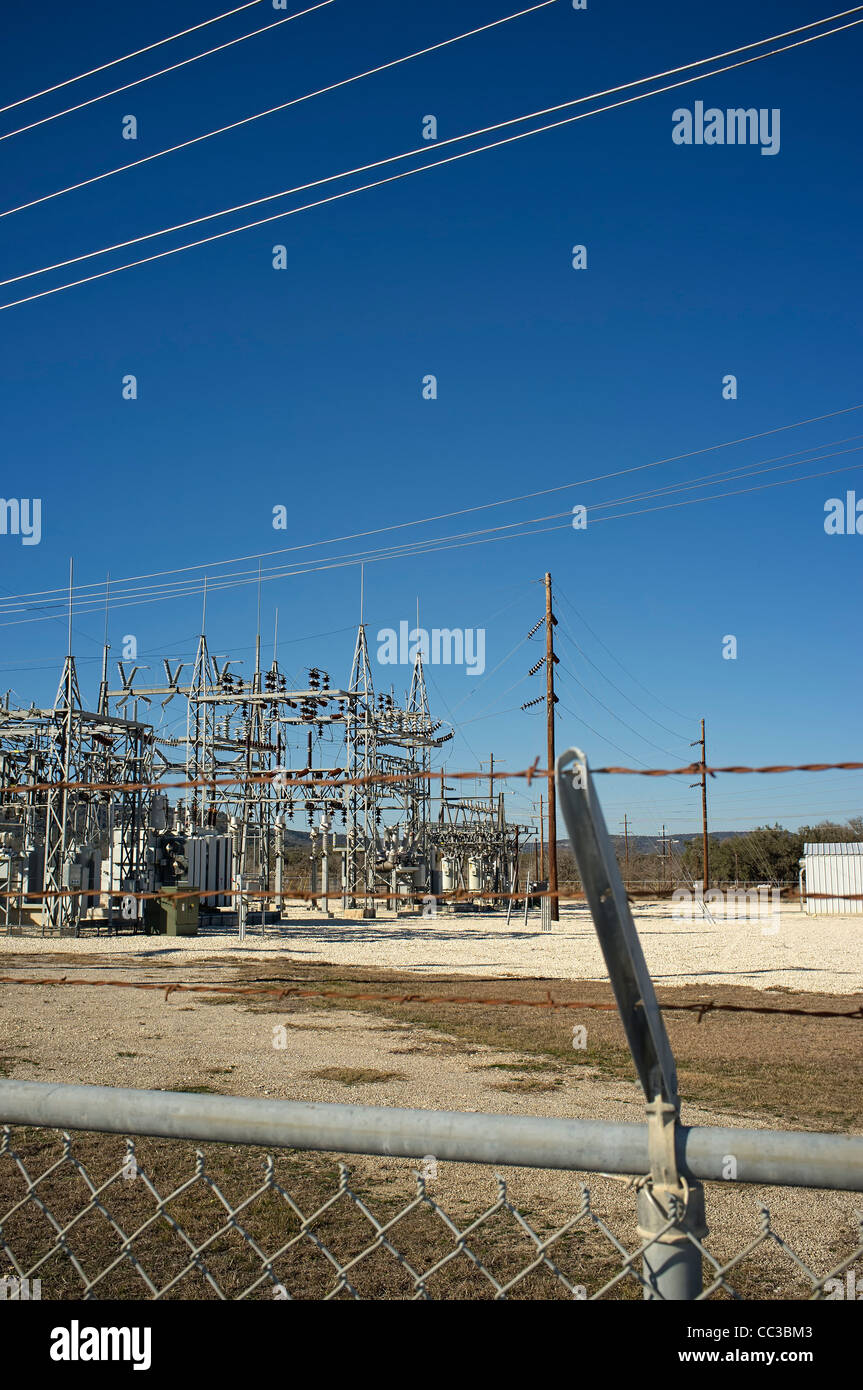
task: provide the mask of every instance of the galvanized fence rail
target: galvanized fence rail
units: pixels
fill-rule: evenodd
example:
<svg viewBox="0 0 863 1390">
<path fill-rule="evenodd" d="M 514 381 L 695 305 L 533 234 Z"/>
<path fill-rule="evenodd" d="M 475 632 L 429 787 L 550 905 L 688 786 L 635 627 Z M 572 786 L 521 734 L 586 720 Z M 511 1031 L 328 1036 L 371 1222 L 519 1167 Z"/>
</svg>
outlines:
<svg viewBox="0 0 863 1390">
<path fill-rule="evenodd" d="M 740 1248 L 719 1258 L 709 1242 L 700 1192 L 703 1181 L 727 1182 L 733 1157 L 736 1183 L 859 1190 L 863 1171 L 863 1137 L 679 1125 L 674 1135 L 682 1198 L 652 1193 L 649 1125 L 295 1102 L 113 1088 L 0 1081 L 0 1110 L 6 1122 L 0 1142 L 0 1251 L 4 1264 L 0 1293 L 8 1297 L 268 1298 L 368 1296 L 368 1274 L 375 1296 L 428 1299 L 446 1295 L 447 1278 L 473 1276 L 474 1297 L 532 1297 L 690 1299 L 742 1296 L 735 1276 L 769 1250 L 783 1262 L 799 1297 L 833 1298 L 863 1254 L 863 1229 L 849 1228 L 842 1256 L 816 1272 L 774 1227 L 766 1207 L 744 1229 Z M 243 1173 L 241 1195 L 202 1152 L 173 1158 L 158 1176 L 130 1138 L 105 1171 L 81 1136 L 69 1132 L 143 1136 L 280 1150 L 420 1159 L 415 1192 L 377 1214 L 342 1164 L 331 1189 L 306 1202 L 281 1179 L 272 1155 Z M 597 1210 L 585 1185 L 565 1219 L 541 1228 L 509 1199 L 506 1181 L 498 1176 L 496 1197 L 480 1213 L 454 1217 L 430 1192 L 430 1167 L 446 1161 L 625 1175 L 637 1195 L 638 1227 L 617 1233 L 610 1215 Z M 303 1256 L 317 1267 L 313 1296 Z M 589 1276 L 584 1240 L 593 1240 Z M 433 1224 L 419 1233 L 419 1216 Z"/>
</svg>

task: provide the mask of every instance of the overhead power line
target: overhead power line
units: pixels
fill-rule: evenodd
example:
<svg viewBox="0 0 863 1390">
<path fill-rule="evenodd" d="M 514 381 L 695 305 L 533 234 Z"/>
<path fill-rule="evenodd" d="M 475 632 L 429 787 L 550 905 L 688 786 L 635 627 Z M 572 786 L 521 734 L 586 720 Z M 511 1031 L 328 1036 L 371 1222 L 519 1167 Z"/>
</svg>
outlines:
<svg viewBox="0 0 863 1390">
<path fill-rule="evenodd" d="M 72 77 L 0 107 L 0 114 L 52 93 L 65 87 L 106 70 L 119 64 L 181 38 L 263 2 L 260 0 L 246 0 L 246 2 L 228 11 L 201 22 L 188 28 Z"/>
<path fill-rule="evenodd" d="M 73 288 L 289 217 L 337 201 L 555 129 L 748 65 L 863 24 L 862 18 L 840 26 L 673 83 L 521 132 L 376 180 L 189 242 L 0 305 L 1 311 Z M 1 281 L 0 285 L 7 285 L 134 245 L 314 187 L 429 152 L 425 146 L 305 184 L 178 224 Z M 579 98 L 438 142 L 437 149 L 496 130 L 595 99 L 605 93 L 595 93 L 590 96 Z M 656 79 L 652 77 L 630 82 L 610 90 L 618 92 Z M 714 60 L 704 58 L 674 71 L 684 71 Z M 773 40 L 765 39 L 744 47 L 758 47 Z"/>
<path fill-rule="evenodd" d="M 743 489 L 738 489 L 727 492 L 712 494 L 702 498 L 689 499 L 652 508 L 645 508 L 634 511 L 618 513 L 611 516 L 597 518 L 594 524 L 665 510 L 691 505 L 703 501 L 710 501 L 728 497 L 748 494 L 757 491 L 780 487 L 798 482 L 854 470 L 860 465 L 856 463 L 831 469 Z M 845 450 L 841 453 L 859 452 L 861 450 Z"/>
<path fill-rule="evenodd" d="M 350 169 L 293 187 L 208 214 L 117 243 L 32 271 L 0 281 L 0 285 L 13 284 L 34 276 L 70 266 L 98 256 L 140 244 L 145 241 L 203 224 L 216 218 L 247 210 L 267 202 L 322 186 L 327 183 L 370 171 L 404 159 L 424 155 L 430 152 L 428 144 Z M 158 259 L 163 255 L 172 254 L 229 235 L 287 216 L 319 206 L 327 202 L 378 186 L 441 164 L 447 164 L 458 158 L 463 158 L 516 140 L 570 123 L 575 120 L 616 108 L 621 105 L 685 85 L 689 82 L 716 75 L 716 72 L 703 74 L 652 92 L 643 94 L 592 112 L 582 113 L 577 116 L 502 140 L 443 160 L 435 160 L 417 170 L 407 171 L 403 174 L 349 190 L 339 195 L 281 213 L 213 236 L 194 243 L 174 248 L 170 251 L 127 266 L 116 267 L 109 273 L 114 273 L 138 264 L 142 264 L 151 259 Z M 642 79 L 638 79 L 558 104 L 458 135 L 435 143 L 434 149 L 438 150 L 463 141 L 480 136 L 549 114 L 626 90 L 671 75 L 735 54 L 761 46 L 785 35 L 777 35 L 702 60 L 698 60 Z M 740 62 L 718 70 L 724 72 L 770 56 L 841 31 L 840 29 L 834 29 L 799 41 Z M 862 19 L 841 27 L 841 29 L 853 27 L 863 22 Z M 803 27 L 810 27 L 827 22 L 823 20 Z M 855 8 L 863 10 L 863 5 Z M 801 31 L 797 30 L 788 33 Z"/>
<path fill-rule="evenodd" d="M 639 759 L 590 725 L 583 717 L 561 701 L 560 708 L 565 711 L 583 727 L 605 743 L 628 758 L 646 768 L 648 766 Z"/>
<path fill-rule="evenodd" d="M 608 714 L 622 724 L 639 739 L 658 751 L 665 753 L 673 758 L 677 755 L 670 750 L 654 742 L 627 721 L 590 690 L 565 663 L 561 663 L 562 669 L 567 676 L 578 684 L 592 700 L 596 703 Z"/>
<path fill-rule="evenodd" d="M 198 595 L 207 587 L 209 591 L 238 587 L 264 580 L 285 579 L 347 566 L 399 558 L 416 558 L 446 550 L 510 539 L 520 539 L 558 529 L 570 529 L 568 520 L 559 525 L 535 527 L 535 523 L 563 516 L 568 518 L 569 513 L 558 513 L 546 518 L 534 518 L 482 530 L 404 543 L 383 548 L 378 552 L 366 551 L 325 559 L 312 559 L 306 566 L 282 567 L 275 566 L 266 571 L 228 572 L 222 575 L 176 581 L 171 585 L 150 586 L 139 590 L 123 591 L 118 583 L 112 586 L 111 610 Z M 803 480 L 851 470 L 858 466 L 853 464 L 781 481 L 716 495 L 724 497 L 768 489 Z M 98 593 L 85 596 L 76 603 L 76 612 L 102 611 L 105 599 Z M 22 622 L 52 620 L 56 614 L 43 618 L 27 618 L 0 626 L 18 625 Z M 669 506 L 679 506 L 714 500 L 710 495 Z M 23 611 L 7 602 L 5 608 L 0 600 L 0 613 Z M 37 606 L 43 611 L 46 606 L 57 606 L 64 601 L 59 598 Z M 488 535 L 489 531 L 510 533 Z M 518 529 L 534 525 L 532 530 Z M 621 513 L 625 516 L 641 513 Z"/>
<path fill-rule="evenodd" d="M 290 578 L 309 573 L 320 573 L 327 570 L 395 559 L 418 558 L 443 551 L 509 540 L 519 540 L 557 530 L 570 530 L 569 521 L 559 525 L 536 527 L 532 530 L 513 532 L 507 535 L 484 536 L 478 539 L 441 538 L 425 545 L 416 544 L 413 548 L 395 549 L 361 558 L 344 558 L 264 576 L 265 580 Z M 818 478 L 853 470 L 859 466 L 855 464 L 807 475 L 800 479 L 791 479 L 718 495 L 725 497 L 783 486 L 810 478 Z M 210 589 L 231 588 L 257 582 L 257 577 L 233 581 L 230 576 L 223 576 L 224 582 L 211 582 Z M 111 607 L 131 607 L 143 602 L 156 602 L 175 597 L 171 594 L 163 594 L 154 599 L 134 599 L 130 603 L 116 604 L 112 603 Z M 185 590 L 179 597 L 186 597 L 204 592 L 201 584 L 197 590 Z M 678 506 L 715 500 L 710 496 L 693 499 L 693 503 L 672 504 Z M 100 611 L 103 605 L 97 601 L 94 611 Z M 622 517 L 642 513 L 622 513 Z M 604 520 L 620 519 L 616 517 Z"/>
<path fill-rule="evenodd" d="M 563 635 L 572 643 L 579 655 L 591 665 L 614 690 L 641 714 L 680 742 L 685 742 L 684 737 L 651 715 L 633 700 L 613 681 L 605 673 L 582 648 L 573 635 L 565 617 L 563 617 L 564 629 Z M 669 752 L 668 748 L 661 751 Z"/>
<path fill-rule="evenodd" d="M 50 92 L 58 92 L 65 86 L 71 86 L 73 82 L 82 82 L 86 78 L 91 78 L 99 72 L 106 72 L 108 68 L 116 68 L 118 63 L 128 63 L 129 58 L 139 58 L 141 53 L 150 53 L 155 49 L 161 49 L 165 43 L 174 43 L 174 39 L 184 39 L 188 33 L 196 33 L 198 29 L 206 29 L 208 24 L 216 24 L 222 19 L 228 19 L 233 14 L 239 14 L 241 10 L 251 10 L 257 4 L 261 4 L 261 0 L 246 0 L 246 4 L 240 4 L 231 10 L 225 10 L 225 14 L 216 14 L 210 19 L 204 19 L 198 24 L 194 24 L 176 33 L 170 33 L 167 39 L 157 39 L 155 43 L 147 43 L 143 49 L 136 49 L 120 58 L 111 58 L 110 63 L 100 63 L 98 68 L 92 68 L 62 82 L 56 82 L 49 88 L 43 88 L 41 92 L 33 92 L 28 96 L 18 97 L 18 101 L 10 101 L 4 106 L 0 106 L 0 115 L 7 111 L 13 111 L 16 106 L 26 106 L 27 101 L 36 101 L 41 96 L 50 96 Z"/>
<path fill-rule="evenodd" d="M 689 717 L 669 706 L 657 696 L 635 676 L 628 669 L 592 628 L 583 615 L 572 602 L 565 591 L 559 590 L 564 600 L 594 639 L 615 662 L 625 675 L 661 706 L 676 716 L 690 723 Z"/>
<path fill-rule="evenodd" d="M 152 73 L 34 121 L 19 128 L 0 134 L 0 141 L 9 139 L 78 111 L 186 66 L 201 59 L 225 50 L 249 39 L 332 4 L 335 0 L 320 0 L 306 9 L 274 21 L 255 30 L 225 42 L 201 53 L 191 56 Z"/>
<path fill-rule="evenodd" d="M 176 568 L 130 576 L 118 581 L 121 585 L 139 581 L 215 569 L 303 551 L 365 538 L 371 536 L 452 519 L 459 516 L 509 505 L 549 494 L 657 467 L 725 449 L 829 419 L 863 409 L 862 403 L 762 431 L 687 452 L 585 479 L 575 480 L 551 488 L 485 503 L 444 513 L 418 518 L 313 542 L 307 542 L 270 551 L 254 553 L 237 557 L 223 558 Z M 28 591 L 18 594 L 9 594 L 9 599 L 15 602 L 27 599 L 47 598 L 55 594 L 65 597 L 68 593 L 68 585 L 41 591 Z M 76 584 L 73 593 L 86 596 L 86 590 L 97 590 L 101 593 L 104 588 L 104 580 L 88 583 Z M 588 628 L 592 632 L 585 620 L 569 599 L 565 599 Z M 541 620 L 526 636 L 530 637 L 544 624 Z M 593 508 L 611 506 L 617 503 L 606 503 L 592 504 Z M 793 451 L 785 457 L 792 457 L 793 453 L 812 452 L 810 449 Z M 665 488 L 656 489 L 655 495 L 662 495 Z M 563 516 L 569 513 L 558 513 L 554 516 Z"/>
<path fill-rule="evenodd" d="M 304 94 L 125 164 L 0 212 L 1 218 L 23 211 L 148 163 L 287 109 L 434 52 L 497 27 L 558 2 L 558 0 L 541 0 L 536 4 L 452 37 Z"/>
<path fill-rule="evenodd" d="M 857 434 L 827 443 L 800 449 L 759 461 L 759 467 L 747 464 L 688 479 L 606 502 L 590 504 L 590 511 L 594 512 L 635 501 L 650 500 L 703 486 L 713 486 L 783 469 L 800 467 L 843 454 L 856 452 L 856 449 L 841 450 L 837 448 L 830 454 L 822 454 L 813 458 L 801 457 L 792 462 L 797 454 L 816 454 L 819 449 L 829 448 L 863 438 L 863 434 Z"/>
</svg>

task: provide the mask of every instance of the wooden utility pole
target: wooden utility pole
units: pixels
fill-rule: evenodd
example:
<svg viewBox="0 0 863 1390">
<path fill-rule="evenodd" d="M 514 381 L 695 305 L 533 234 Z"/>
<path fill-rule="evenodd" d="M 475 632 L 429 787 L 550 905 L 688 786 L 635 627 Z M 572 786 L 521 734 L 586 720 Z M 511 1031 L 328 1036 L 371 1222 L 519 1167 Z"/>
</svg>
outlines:
<svg viewBox="0 0 863 1390">
<path fill-rule="evenodd" d="M 548 829 L 549 863 L 548 886 L 550 897 L 551 920 L 559 921 L 557 846 L 556 821 L 556 795 L 554 777 L 555 753 L 555 719 L 554 666 L 557 659 L 554 652 L 553 631 L 556 621 L 552 609 L 552 584 L 550 572 L 545 574 L 546 606 L 546 664 L 547 686 L 546 699 L 547 709 L 548 809 Z"/>
<path fill-rule="evenodd" d="M 707 774 L 706 769 L 707 762 L 706 755 L 705 720 L 701 718 L 701 737 L 689 746 L 699 746 L 701 750 L 701 771 L 700 781 L 702 797 L 702 841 L 703 863 L 703 892 L 705 896 L 709 890 L 709 858 L 708 823 L 706 781 Z M 690 785 L 697 787 L 698 783 Z"/>
<path fill-rule="evenodd" d="M 540 848 L 539 871 L 538 878 L 543 878 L 545 874 L 545 849 L 544 826 L 544 814 L 543 797 L 540 792 L 539 802 L 540 802 L 539 824 L 540 828 Z"/>
<path fill-rule="evenodd" d="M 624 828 L 625 850 L 625 877 L 628 878 L 629 868 L 628 828 L 628 821 L 626 813 L 624 816 Z"/>
</svg>

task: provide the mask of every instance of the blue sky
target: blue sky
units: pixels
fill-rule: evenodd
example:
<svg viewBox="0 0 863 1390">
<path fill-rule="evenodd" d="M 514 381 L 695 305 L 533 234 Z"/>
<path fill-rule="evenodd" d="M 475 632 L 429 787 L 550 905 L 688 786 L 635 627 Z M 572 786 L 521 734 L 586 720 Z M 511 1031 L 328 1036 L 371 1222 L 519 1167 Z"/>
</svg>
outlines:
<svg viewBox="0 0 863 1390">
<path fill-rule="evenodd" d="M 364 609 L 370 636 L 419 612 L 424 626 L 486 629 L 486 675 L 440 666 L 429 671 L 433 712 L 458 724 L 448 767 L 473 768 L 490 753 L 512 770 L 544 754 L 543 714 L 517 707 L 541 692 L 542 676 L 521 679 L 541 654 L 538 637 L 508 656 L 542 613 L 545 570 L 559 592 L 559 748 L 580 743 L 594 765 L 685 762 L 703 714 L 714 763 L 859 760 L 861 536 L 826 536 L 824 501 L 863 485 L 856 453 L 719 487 L 720 492 L 840 466 L 848 472 L 656 512 L 661 501 L 598 505 L 728 468 L 766 467 L 790 450 L 859 448 L 863 410 L 604 482 L 581 482 L 861 404 L 859 77 L 863 28 L 114 276 L 0 312 L 3 394 L 2 495 L 43 499 L 42 543 L 0 535 L 0 583 L 7 595 L 59 588 L 73 554 L 80 584 L 216 562 L 304 544 L 318 557 L 549 517 L 509 539 L 367 564 Z M 591 0 L 583 13 L 561 0 L 537 13 L 111 179 L 0 220 L 1 279 L 419 146 L 423 116 L 436 115 L 440 140 L 765 37 L 830 13 L 830 5 L 779 0 L 711 6 Z M 6 209 L 517 10 L 515 0 L 441 0 L 438 4 L 336 3 L 185 68 L 0 143 Z M 220 12 L 220 4 L 153 0 L 145 7 L 6 3 L 0 61 L 3 105 Z M 313 663 L 346 680 L 359 610 L 359 571 L 354 563 L 263 584 L 264 636 L 279 606 L 280 656 L 292 674 Z M 844 817 L 863 811 L 860 773 L 715 779 L 711 815 L 721 828 Z M 51 701 L 65 644 L 65 621 L 36 610 L 0 616 L 0 683 L 22 701 Z M 54 95 L 3 113 L 4 132 L 280 17 L 267 3 Z M 202 606 L 198 595 L 111 611 L 112 659 L 133 633 L 143 662 L 192 654 Z M 695 103 L 781 110 L 781 149 L 673 144 L 672 111 Z M 687 782 L 614 777 L 600 787 L 612 831 L 627 811 L 637 831 L 694 829 L 701 809 Z M 254 583 L 212 594 L 207 624 L 212 650 L 252 658 L 257 597 Z M 81 610 L 74 641 L 85 693 L 95 698 L 104 617 Z M 171 244 L 170 239 L 4 288 L 4 302 Z M 318 543 L 546 489 L 553 494 L 322 549 Z M 197 235 L 304 201 L 290 197 L 204 227 Z M 533 793 L 514 783 L 511 814 L 526 816 Z M 588 529 L 574 532 L 565 513 L 587 505 Z M 400 668 L 379 668 L 381 686 L 407 683 Z M 572 245 L 587 246 L 587 270 L 571 268 Z M 138 400 L 121 399 L 125 374 L 138 377 Z M 722 660 L 724 635 L 738 637 L 738 659 Z M 138 140 L 120 138 L 125 115 L 136 115 Z M 722 399 L 722 378 L 737 376 L 738 399 Z M 272 269 L 274 244 L 287 247 L 287 270 Z M 437 400 L 422 399 L 422 378 L 437 376 Z M 288 506 L 287 531 L 271 527 L 276 505 Z"/>
</svg>

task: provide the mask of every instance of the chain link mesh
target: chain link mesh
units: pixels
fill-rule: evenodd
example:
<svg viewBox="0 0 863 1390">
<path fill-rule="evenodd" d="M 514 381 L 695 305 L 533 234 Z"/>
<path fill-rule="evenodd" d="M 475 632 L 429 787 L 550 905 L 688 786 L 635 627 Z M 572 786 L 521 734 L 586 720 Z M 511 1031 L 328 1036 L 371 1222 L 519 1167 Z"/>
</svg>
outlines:
<svg viewBox="0 0 863 1390">
<path fill-rule="evenodd" d="M 571 1214 L 559 1225 L 520 1209 L 508 1197 L 507 1183 L 498 1176 L 496 1197 L 486 1209 L 468 1219 L 450 1214 L 430 1193 L 427 1176 L 416 1172 L 414 1193 L 364 1195 L 346 1167 L 316 1155 L 265 1156 L 220 1145 L 214 1163 L 181 1141 L 158 1141 L 162 1148 L 145 1163 L 131 1137 L 117 1167 L 117 1138 L 5 1127 L 0 1135 L 0 1298 L 118 1298 L 313 1299 L 563 1298 L 570 1299 L 641 1298 L 644 1290 L 642 1255 L 675 1227 L 672 1220 L 641 1241 L 633 1223 L 619 1235 L 592 1205 L 589 1188 L 582 1186 Z M 703 1298 L 791 1297 L 816 1299 L 844 1297 L 842 1278 L 863 1255 L 863 1229 L 850 1235 L 848 1253 L 824 1273 L 816 1273 L 772 1226 L 770 1212 L 763 1206 L 749 1238 L 733 1255 L 720 1258 L 707 1242 L 685 1233 L 703 1257 Z M 758 1266 L 771 1253 L 768 1291 L 757 1282 Z M 276 1164 L 294 1165 L 287 1180 Z"/>
</svg>

